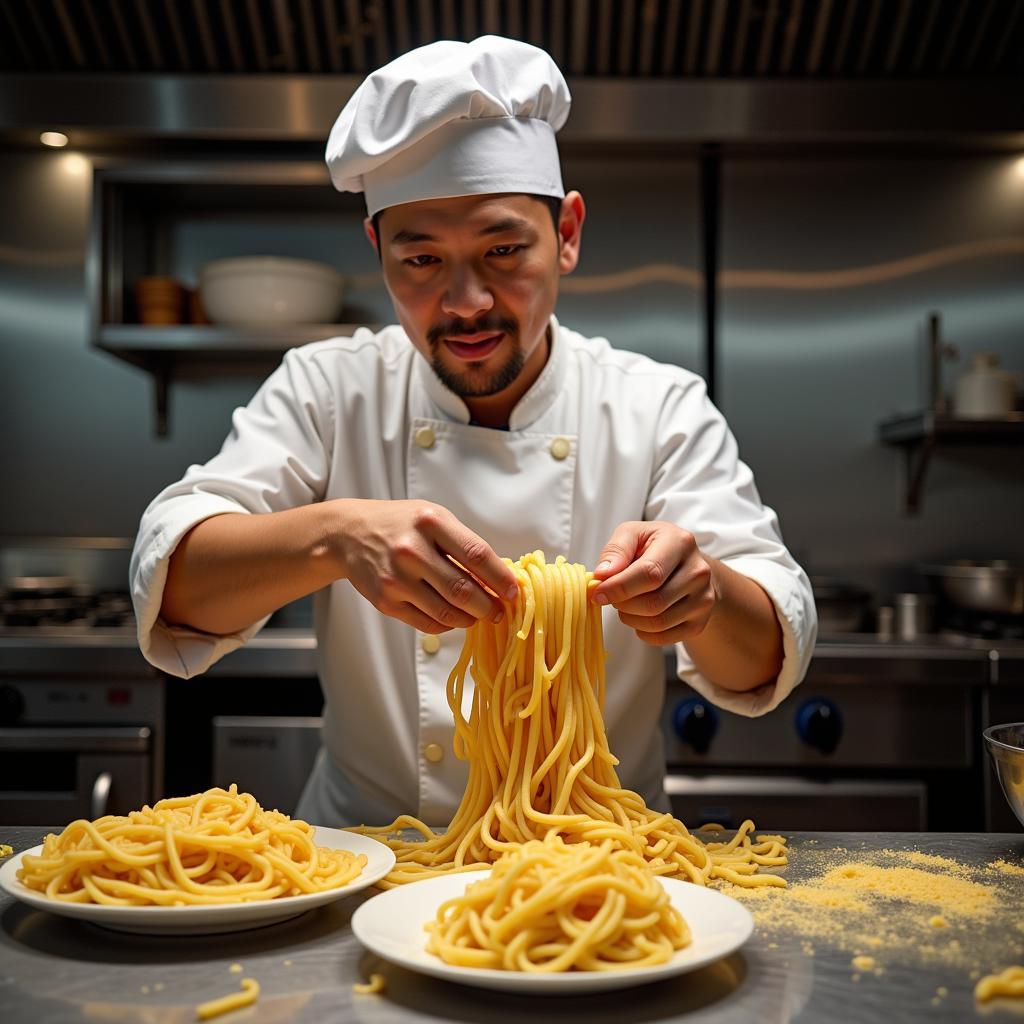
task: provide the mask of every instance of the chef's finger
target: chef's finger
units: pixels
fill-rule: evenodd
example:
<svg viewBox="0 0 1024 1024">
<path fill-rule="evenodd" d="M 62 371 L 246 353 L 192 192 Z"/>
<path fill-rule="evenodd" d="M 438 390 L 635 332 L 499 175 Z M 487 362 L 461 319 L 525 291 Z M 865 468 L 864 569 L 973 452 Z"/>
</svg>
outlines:
<svg viewBox="0 0 1024 1024">
<path fill-rule="evenodd" d="M 628 521 L 617 526 L 602 549 L 594 570 L 594 578 L 603 581 L 623 570 L 632 562 L 640 545 L 644 529 L 647 524 L 637 521 Z"/>
<path fill-rule="evenodd" d="M 619 617 L 624 624 L 635 630 L 653 633 L 661 633 L 687 623 L 702 623 L 706 621 L 714 607 L 715 601 L 712 593 L 706 588 L 701 588 L 672 604 L 662 612 L 654 615 L 635 614 L 618 609 Z"/>
<path fill-rule="evenodd" d="M 483 585 L 475 579 L 473 575 L 438 551 L 421 569 L 422 582 L 429 586 L 440 598 L 443 604 L 471 617 L 471 623 L 479 619 L 495 620 L 496 616 L 503 613 L 501 603 L 485 590 Z M 422 609 L 435 617 L 436 605 Z M 458 626 L 464 625 L 461 620 L 452 624 Z"/>
<path fill-rule="evenodd" d="M 665 646 L 685 641 L 701 634 L 707 625 L 706 621 L 689 622 L 689 621 L 666 631 L 652 633 L 640 630 L 635 630 L 637 637 L 643 642 L 653 646 Z"/>
<path fill-rule="evenodd" d="M 407 599 L 432 619 L 449 628 L 468 628 L 473 625 L 482 617 L 454 604 L 434 588 L 428 580 L 423 580 L 411 588 Z M 487 615 L 491 615 L 489 599 L 477 585 L 463 576 L 464 580 L 478 590 L 479 599 L 486 599 Z"/>
<path fill-rule="evenodd" d="M 684 565 L 675 570 L 662 587 L 619 602 L 615 606 L 620 615 L 626 614 L 639 618 L 650 618 L 668 616 L 670 611 L 678 604 L 705 587 L 705 583 Z"/>
<path fill-rule="evenodd" d="M 452 627 L 443 624 L 434 619 L 409 602 L 402 602 L 386 613 L 392 617 L 404 622 L 422 633 L 438 634 L 450 631 Z"/>
<path fill-rule="evenodd" d="M 600 604 L 609 603 L 617 607 L 619 603 L 659 589 L 665 584 L 683 561 L 685 552 L 684 537 L 688 536 L 680 530 L 658 530 L 652 534 L 643 548 L 626 568 L 593 590 L 592 599 Z"/>
<path fill-rule="evenodd" d="M 518 584 L 512 570 L 483 539 L 463 525 L 456 517 L 446 510 L 430 510 L 424 525 L 425 530 L 441 551 L 448 555 L 467 570 L 479 581 L 489 587 L 498 598 L 505 600 L 514 600 L 518 593 Z M 500 607 L 496 603 L 491 610 L 495 613 Z"/>
</svg>

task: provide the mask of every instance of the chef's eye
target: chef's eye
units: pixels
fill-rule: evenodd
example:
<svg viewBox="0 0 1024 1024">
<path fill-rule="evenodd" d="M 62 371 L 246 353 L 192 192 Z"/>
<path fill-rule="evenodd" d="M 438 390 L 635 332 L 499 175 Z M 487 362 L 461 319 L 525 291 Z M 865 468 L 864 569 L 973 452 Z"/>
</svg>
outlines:
<svg viewBox="0 0 1024 1024">
<path fill-rule="evenodd" d="M 410 257 L 403 260 L 404 264 L 414 267 L 424 267 L 436 262 L 436 257 L 426 254 L 421 254 L 416 256 Z"/>
<path fill-rule="evenodd" d="M 497 246 L 491 249 L 491 253 L 499 257 L 506 257 L 512 255 L 524 247 L 523 245 L 517 244 L 511 244 L 507 245 Z"/>
</svg>

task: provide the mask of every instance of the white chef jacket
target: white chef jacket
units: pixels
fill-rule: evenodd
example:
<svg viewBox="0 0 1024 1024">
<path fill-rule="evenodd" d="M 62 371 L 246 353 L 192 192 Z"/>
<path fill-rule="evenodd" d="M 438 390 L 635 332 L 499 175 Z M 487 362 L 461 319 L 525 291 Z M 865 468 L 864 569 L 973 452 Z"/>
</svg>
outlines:
<svg viewBox="0 0 1024 1024">
<path fill-rule="evenodd" d="M 719 707 L 754 716 L 775 707 L 803 678 L 813 645 L 817 621 L 808 579 L 781 542 L 774 513 L 760 502 L 749 468 L 738 459 L 736 442 L 698 376 L 562 328 L 552 317 L 550 357 L 541 374 L 512 411 L 508 431 L 472 426 L 466 404 L 443 385 L 397 325 L 291 349 L 248 405 L 237 410 L 221 452 L 161 492 L 144 513 L 132 558 L 131 577 L 141 651 L 160 670 L 186 679 L 203 672 L 222 656 L 246 643 L 267 620 L 233 635 L 214 635 L 168 624 L 159 617 L 169 558 L 187 531 L 207 517 L 226 512 L 267 513 L 331 499 L 425 499 L 443 505 L 503 556 L 514 558 L 536 549 L 593 567 L 616 525 L 629 520 L 669 520 L 692 532 L 701 550 L 760 583 L 775 605 L 784 638 L 784 663 L 777 680 L 742 694 L 718 687 L 698 673 L 683 644 L 676 647 L 679 676 Z M 442 634 L 438 651 L 410 626 L 380 613 L 346 581 L 336 581 L 314 597 L 318 671 L 325 697 L 323 748 L 296 813 L 319 824 L 382 824 L 410 811 L 434 826 L 448 823 L 464 791 L 468 767 L 452 754 L 453 721 L 444 686 L 465 637 L 461 629 Z M 607 664 L 606 724 L 624 785 L 641 793 L 652 807 L 667 807 L 663 789 L 665 762 L 658 721 L 664 695 L 663 650 L 643 643 L 607 606 L 603 610 Z"/>
</svg>

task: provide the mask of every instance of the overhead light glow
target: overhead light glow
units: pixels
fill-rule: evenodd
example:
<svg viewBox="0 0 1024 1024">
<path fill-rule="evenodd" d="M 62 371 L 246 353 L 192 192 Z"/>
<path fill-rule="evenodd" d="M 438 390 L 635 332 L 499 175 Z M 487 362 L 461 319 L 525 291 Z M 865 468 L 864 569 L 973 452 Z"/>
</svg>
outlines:
<svg viewBox="0 0 1024 1024">
<path fill-rule="evenodd" d="M 69 141 L 68 136 L 60 132 L 50 131 L 46 131 L 40 134 L 40 142 L 44 145 L 55 148 L 61 148 L 67 146 Z"/>
<path fill-rule="evenodd" d="M 1014 169 L 1018 177 L 1024 179 L 1024 155 L 1015 160 Z"/>
<path fill-rule="evenodd" d="M 59 160 L 65 173 L 74 177 L 79 177 L 83 176 L 90 170 L 91 166 L 89 161 L 86 157 L 79 153 L 71 151 L 60 156 Z"/>
</svg>

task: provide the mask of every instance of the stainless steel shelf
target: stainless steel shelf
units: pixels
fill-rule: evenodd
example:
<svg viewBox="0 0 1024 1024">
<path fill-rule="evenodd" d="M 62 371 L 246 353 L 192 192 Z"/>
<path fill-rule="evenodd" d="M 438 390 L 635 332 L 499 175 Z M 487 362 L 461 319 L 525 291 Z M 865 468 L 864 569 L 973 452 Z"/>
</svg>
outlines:
<svg viewBox="0 0 1024 1024">
<path fill-rule="evenodd" d="M 277 326 L 239 326 L 205 325 L 160 326 L 105 324 L 99 328 L 95 347 L 145 370 L 153 377 L 157 436 L 163 437 L 168 435 L 169 388 L 172 380 L 184 372 L 203 367 L 238 372 L 244 370 L 266 374 L 278 363 L 284 352 L 293 347 L 334 337 L 350 337 L 361 325 L 379 330 L 375 325 L 345 324 L 308 324 Z"/>
<path fill-rule="evenodd" d="M 335 323 L 331 324 L 258 325 L 183 325 L 179 326 L 105 325 L 101 327 L 97 341 L 98 347 L 115 354 L 133 352 L 142 355 L 201 356 L 239 356 L 250 357 L 255 353 L 279 354 L 293 347 L 334 337 L 351 337 L 362 325 L 377 331 L 379 327 L 372 325 Z"/>
<path fill-rule="evenodd" d="M 904 448 L 906 463 L 906 488 L 905 507 L 908 514 L 916 514 L 920 508 L 923 483 L 931 456 L 938 447 L 950 447 L 955 445 L 980 444 L 996 446 L 1024 444 L 1024 413 L 1015 412 L 997 419 L 964 419 L 937 413 L 931 409 L 889 418 L 879 424 L 879 438 L 883 443 Z"/>
<path fill-rule="evenodd" d="M 911 414 L 895 416 L 879 424 L 879 436 L 883 442 L 894 445 L 917 444 L 929 439 L 943 443 L 996 443 L 1024 441 L 1024 413 L 1012 413 L 1005 417 L 997 419 L 964 419 L 936 414 L 929 409 Z"/>
</svg>

